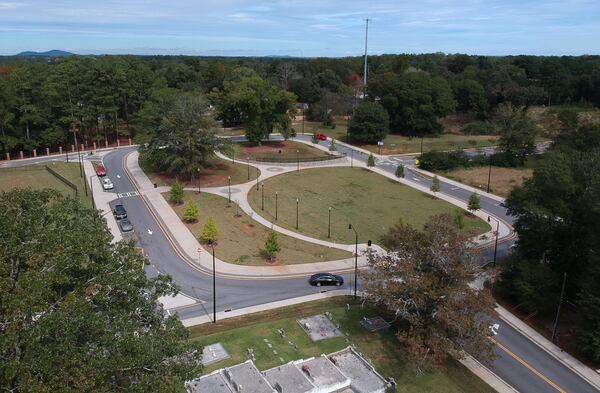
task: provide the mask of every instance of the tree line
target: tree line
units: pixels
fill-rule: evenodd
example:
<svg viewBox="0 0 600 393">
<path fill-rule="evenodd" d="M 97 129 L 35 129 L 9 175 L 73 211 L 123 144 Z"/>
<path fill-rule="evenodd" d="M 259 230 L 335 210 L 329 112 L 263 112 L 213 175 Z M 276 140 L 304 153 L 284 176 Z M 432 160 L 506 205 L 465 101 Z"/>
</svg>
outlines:
<svg viewBox="0 0 600 393">
<path fill-rule="evenodd" d="M 382 119 L 392 132 L 417 136 L 440 133 L 439 117 L 455 113 L 470 113 L 482 119 L 487 119 L 499 104 L 510 102 L 516 107 L 541 104 L 586 103 L 600 106 L 600 56 L 564 57 L 536 57 L 532 56 L 498 57 L 429 54 L 425 55 L 385 55 L 369 57 L 369 86 L 363 92 L 362 57 L 304 59 L 164 57 L 114 56 L 78 56 L 56 59 L 21 60 L 9 57 L 0 58 L 0 152 L 73 144 L 70 129 L 75 127 L 84 143 L 113 141 L 120 136 L 136 137 L 144 143 L 144 136 L 152 136 L 175 97 L 185 92 L 205 95 L 214 109 L 214 116 L 226 125 L 245 124 L 250 137 L 255 140 L 269 131 L 291 132 L 289 112 L 296 102 L 308 103 L 308 118 L 330 125 L 333 117 L 353 114 L 364 98 L 384 108 L 389 118 Z"/>
</svg>

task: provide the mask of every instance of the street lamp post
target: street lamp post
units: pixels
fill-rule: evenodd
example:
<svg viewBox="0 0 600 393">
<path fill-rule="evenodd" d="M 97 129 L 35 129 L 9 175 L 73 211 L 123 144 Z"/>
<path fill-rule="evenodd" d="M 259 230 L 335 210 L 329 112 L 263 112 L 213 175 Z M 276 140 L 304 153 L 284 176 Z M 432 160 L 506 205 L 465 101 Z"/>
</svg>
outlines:
<svg viewBox="0 0 600 393">
<path fill-rule="evenodd" d="M 296 198 L 296 213 L 297 211 L 296 218 L 296 230 L 298 230 L 299 226 L 299 200 L 300 199 Z"/>
<path fill-rule="evenodd" d="M 332 208 L 331 205 L 328 209 L 328 233 L 327 237 L 330 238 L 331 222 L 331 212 Z"/>
<path fill-rule="evenodd" d="M 496 265 L 497 253 L 498 242 L 499 232 L 499 226 L 500 222 L 501 221 L 497 220 L 497 227 L 495 237 L 494 255 L 493 260 L 493 265 L 494 269 Z"/>
<path fill-rule="evenodd" d="M 231 176 L 228 176 L 228 202 L 231 203 Z"/>
<path fill-rule="evenodd" d="M 299 172 L 299 150 L 295 151 L 297 152 L 297 172 Z"/>
<path fill-rule="evenodd" d="M 421 136 L 421 140 L 420 153 L 422 156 L 423 152 L 423 140 L 424 138 L 422 134 Z"/>
<path fill-rule="evenodd" d="M 259 184 L 259 170 L 257 166 L 256 170 L 257 169 L 256 185 L 256 189 L 258 192 Z"/>
<path fill-rule="evenodd" d="M 213 323 L 216 323 L 216 272 L 215 259 L 215 255 L 214 242 L 211 240 L 209 240 L 208 245 L 211 247 L 212 251 L 213 273 Z"/>
<path fill-rule="evenodd" d="M 488 179 L 487 186 L 487 191 L 489 194 L 490 190 L 490 183 L 491 177 L 492 161 L 492 157 L 490 154 L 489 163 Z"/>
<path fill-rule="evenodd" d="M 275 220 L 279 219 L 278 218 L 278 192 L 275 192 Z"/>
<path fill-rule="evenodd" d="M 92 180 L 93 177 L 97 175 L 90 175 L 89 179 L 90 191 L 90 192 L 92 203 L 93 208 L 95 209 L 95 202 L 93 193 Z"/>
<path fill-rule="evenodd" d="M 265 211 L 264 210 L 264 183 L 265 182 L 261 183 L 261 210 Z"/>
<path fill-rule="evenodd" d="M 354 280 L 354 297 L 356 300 L 357 294 L 357 267 L 358 247 L 358 234 L 357 232 L 352 225 L 353 224 L 349 224 L 348 228 L 349 230 L 353 230 L 355 233 L 355 259 Z"/>
<path fill-rule="evenodd" d="M 250 157 L 247 157 L 247 175 L 249 181 L 250 179 L 250 167 L 249 163 Z"/>
<path fill-rule="evenodd" d="M 200 168 L 197 168 L 198 176 L 198 192 L 200 195 L 201 191 L 200 176 Z"/>
<path fill-rule="evenodd" d="M 351 168 L 353 168 L 353 154 L 354 150 L 352 148 L 351 150 Z"/>
</svg>

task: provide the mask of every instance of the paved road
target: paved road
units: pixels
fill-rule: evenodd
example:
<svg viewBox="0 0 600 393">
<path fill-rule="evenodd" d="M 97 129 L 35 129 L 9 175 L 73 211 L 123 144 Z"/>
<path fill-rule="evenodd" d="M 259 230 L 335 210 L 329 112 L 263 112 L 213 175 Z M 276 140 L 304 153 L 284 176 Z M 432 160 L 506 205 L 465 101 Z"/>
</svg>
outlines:
<svg viewBox="0 0 600 393">
<path fill-rule="evenodd" d="M 494 339 L 500 344 L 495 348 L 499 358 L 489 364 L 489 368 L 522 393 L 547 392 L 571 392 L 592 393 L 598 391 L 524 336 L 505 323 L 497 319 L 498 329 Z M 175 310 L 184 319 L 212 313 L 212 277 L 198 271 L 183 261 L 173 249 L 140 196 L 122 197 L 118 202 L 123 203 L 135 228 L 138 240 L 152 263 L 145 268 L 148 276 L 155 276 L 158 272 L 171 275 L 184 294 L 199 299 L 199 304 Z M 318 292 L 319 289 L 309 286 L 305 278 L 269 280 L 241 280 L 217 278 L 217 310 L 237 309 Z M 122 194 L 135 191 L 123 168 L 123 159 L 132 149 L 123 149 L 110 153 L 104 158 L 104 163 L 115 186 L 115 192 Z M 442 191 L 465 201 L 470 193 L 441 182 Z M 494 213 L 505 214 L 505 209 L 497 205 L 496 201 L 482 197 L 482 205 L 486 209 L 493 209 Z M 353 155 L 358 160 L 366 160 L 366 155 L 361 155 L 338 144 L 338 150 Z M 395 172 L 395 166 L 382 162 L 378 164 L 387 171 Z M 405 176 L 420 176 L 408 168 Z M 421 181 L 426 185 L 428 180 L 424 177 Z M 348 282 L 344 288 L 350 290 Z M 511 218 L 506 216 L 507 221 L 512 222 Z"/>
</svg>

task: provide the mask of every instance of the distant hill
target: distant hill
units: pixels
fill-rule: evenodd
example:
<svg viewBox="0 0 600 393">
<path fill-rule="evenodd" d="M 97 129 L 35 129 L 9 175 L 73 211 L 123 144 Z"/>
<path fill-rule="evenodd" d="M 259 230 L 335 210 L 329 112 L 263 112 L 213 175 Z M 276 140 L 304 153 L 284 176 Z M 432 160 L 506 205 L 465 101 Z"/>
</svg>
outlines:
<svg viewBox="0 0 600 393">
<path fill-rule="evenodd" d="M 74 56 L 75 54 L 73 53 L 60 50 L 51 50 L 44 52 L 26 51 L 16 54 L 15 57 L 61 57 Z"/>
</svg>

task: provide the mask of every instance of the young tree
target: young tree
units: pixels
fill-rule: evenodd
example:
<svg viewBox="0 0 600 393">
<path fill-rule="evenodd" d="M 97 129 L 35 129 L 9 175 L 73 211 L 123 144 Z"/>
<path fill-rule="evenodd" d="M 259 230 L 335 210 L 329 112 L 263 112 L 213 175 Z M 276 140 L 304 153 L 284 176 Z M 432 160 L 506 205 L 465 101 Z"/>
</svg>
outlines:
<svg viewBox="0 0 600 393">
<path fill-rule="evenodd" d="M 205 242 L 213 241 L 213 242 L 217 240 L 218 236 L 218 228 L 212 216 L 209 216 L 205 221 L 201 235 L 202 240 L 207 241 Z"/>
<path fill-rule="evenodd" d="M 461 230 L 464 229 L 465 225 L 464 216 L 464 211 L 461 209 L 456 209 L 455 211 L 454 209 L 453 221 L 457 227 Z"/>
<path fill-rule="evenodd" d="M 201 348 L 189 340 L 189 334 L 177 316 L 165 314 L 158 300 L 161 296 L 174 296 L 178 291 L 169 277 L 161 275 L 149 279 L 143 270 L 144 258 L 130 242 L 111 243 L 112 237 L 102 217 L 95 210 L 83 207 L 77 200 L 63 197 L 54 190 L 15 190 L 0 194 L 0 311 L 3 320 L 0 326 L 0 385 L 6 391 L 76 391 L 99 392 L 122 391 L 181 391 L 185 381 L 197 376 L 201 370 Z"/>
<path fill-rule="evenodd" d="M 480 198 L 477 192 L 475 192 L 470 195 L 467 208 L 471 213 L 472 214 L 481 208 Z"/>
<path fill-rule="evenodd" d="M 375 162 L 374 157 L 372 153 L 369 154 L 367 161 L 367 166 L 369 167 L 373 167 L 375 166 Z"/>
<path fill-rule="evenodd" d="M 401 164 L 400 163 L 397 167 L 395 172 L 395 176 L 399 178 L 404 178 L 405 174 L 404 173 L 404 166 Z"/>
<path fill-rule="evenodd" d="M 199 218 L 200 213 L 198 205 L 192 200 L 186 204 L 183 214 L 183 220 L 186 222 L 196 222 Z"/>
<path fill-rule="evenodd" d="M 488 340 L 490 315 L 493 311 L 493 299 L 487 290 L 474 289 L 469 284 L 482 271 L 477 262 L 477 256 L 467 235 L 462 234 L 453 222 L 450 215 L 432 216 L 421 232 L 401 223 L 390 229 L 382 239 L 384 246 L 391 252 L 372 255 L 369 262 L 371 268 L 365 275 L 365 292 L 368 300 L 383 307 L 407 323 L 397 334 L 403 343 L 409 358 L 420 370 L 443 365 L 444 361 L 453 356 L 462 356 L 464 350 L 489 359 L 492 355 L 492 343 Z"/>
<path fill-rule="evenodd" d="M 440 191 L 440 182 L 438 177 L 436 176 L 434 176 L 431 183 L 430 190 L 434 193 L 434 197 L 436 193 Z"/>
<path fill-rule="evenodd" d="M 184 188 L 181 182 L 177 181 L 171 186 L 171 187 L 169 195 L 169 199 L 171 203 L 175 204 L 179 204 L 183 203 L 184 193 Z"/>
<path fill-rule="evenodd" d="M 267 239 L 265 243 L 265 250 L 269 260 L 272 260 L 281 249 L 280 244 L 279 246 L 277 234 L 275 231 L 271 230 L 268 232 L 268 236 Z"/>
<path fill-rule="evenodd" d="M 329 147 L 329 151 L 337 151 L 336 142 L 337 141 L 333 138 L 332 137 L 331 142 Z"/>
<path fill-rule="evenodd" d="M 350 138 L 356 141 L 367 143 L 374 143 L 384 139 L 389 132 L 389 117 L 385 109 L 379 103 L 366 101 L 361 104 L 356 110 L 348 126 L 348 133 Z"/>
</svg>

